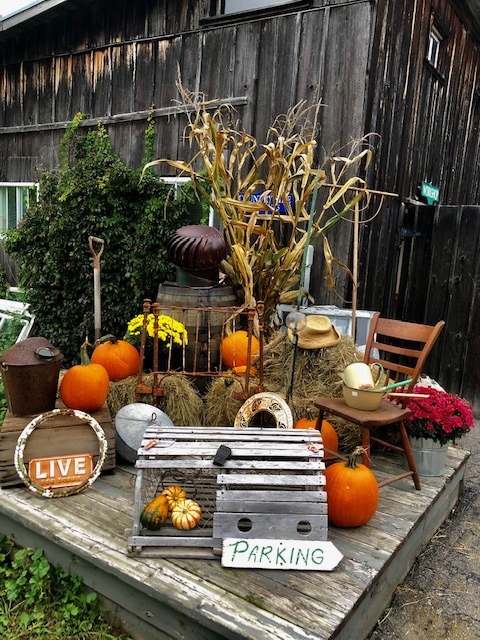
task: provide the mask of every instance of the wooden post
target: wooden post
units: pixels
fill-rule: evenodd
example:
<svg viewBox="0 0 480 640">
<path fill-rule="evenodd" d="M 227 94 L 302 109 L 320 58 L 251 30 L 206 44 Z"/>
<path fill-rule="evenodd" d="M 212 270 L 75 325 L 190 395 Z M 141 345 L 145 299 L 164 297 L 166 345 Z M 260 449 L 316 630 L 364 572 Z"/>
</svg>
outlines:
<svg viewBox="0 0 480 640">
<path fill-rule="evenodd" d="M 357 296 L 358 270 L 358 255 L 359 233 L 359 206 L 358 202 L 355 204 L 354 215 L 353 251 L 353 263 L 352 268 L 353 282 L 352 305 L 352 312 L 351 335 L 353 340 L 355 341 L 356 327 Z"/>
</svg>

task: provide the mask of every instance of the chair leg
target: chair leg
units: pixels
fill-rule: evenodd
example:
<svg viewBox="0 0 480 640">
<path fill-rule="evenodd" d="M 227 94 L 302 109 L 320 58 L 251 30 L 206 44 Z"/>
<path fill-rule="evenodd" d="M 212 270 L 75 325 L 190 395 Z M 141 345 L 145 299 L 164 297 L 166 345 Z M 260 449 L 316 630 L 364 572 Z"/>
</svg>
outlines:
<svg viewBox="0 0 480 640">
<path fill-rule="evenodd" d="M 399 422 L 400 429 L 400 433 L 402 441 L 403 447 L 410 471 L 412 472 L 412 477 L 415 485 L 416 491 L 421 489 L 420 479 L 413 456 L 409 439 L 406 431 L 405 426 L 403 421 Z"/>
<path fill-rule="evenodd" d="M 362 462 L 366 467 L 370 468 L 370 445 L 371 447 L 370 439 L 370 432 L 368 427 L 364 427 L 362 433 L 362 450 L 363 448 L 362 457 Z"/>
<path fill-rule="evenodd" d="M 323 421 L 324 411 L 323 409 L 319 409 L 315 428 L 320 432 L 321 432 L 321 428 Z"/>
</svg>

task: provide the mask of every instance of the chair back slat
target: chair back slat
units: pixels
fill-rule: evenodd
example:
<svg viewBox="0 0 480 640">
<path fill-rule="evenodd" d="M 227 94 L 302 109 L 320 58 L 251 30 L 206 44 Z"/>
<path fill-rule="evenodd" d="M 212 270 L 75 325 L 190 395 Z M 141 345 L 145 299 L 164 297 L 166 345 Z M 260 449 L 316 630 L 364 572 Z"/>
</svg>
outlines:
<svg viewBox="0 0 480 640">
<path fill-rule="evenodd" d="M 369 363 L 376 362 L 380 363 L 383 367 L 385 372 L 385 379 L 389 381 L 384 383 L 386 385 L 392 382 L 398 382 L 406 379 L 411 377 L 414 372 L 414 368 L 410 367 L 397 363 L 393 363 L 388 361 L 381 358 L 370 358 Z"/>
<path fill-rule="evenodd" d="M 405 348 L 406 347 L 401 347 L 391 344 L 387 344 L 383 342 L 374 341 L 372 344 L 372 349 L 376 349 L 379 351 L 385 351 L 389 353 L 394 354 L 400 355 L 406 357 L 413 358 L 417 360 L 422 354 L 422 350 Z"/>
<path fill-rule="evenodd" d="M 408 340 L 412 339 L 419 342 L 426 343 L 430 337 L 430 335 L 435 326 L 384 318 L 379 315 L 377 322 L 377 333 L 381 335 L 391 337 Z"/>
<path fill-rule="evenodd" d="M 388 382 L 411 378 L 412 382 L 407 386 L 397 391 L 411 392 L 422 372 L 425 362 L 445 323 L 441 320 L 435 325 L 425 325 L 397 320 L 381 318 L 379 313 L 375 313 L 372 319 L 366 345 L 364 360 L 365 363 L 379 362 L 384 368 Z"/>
</svg>

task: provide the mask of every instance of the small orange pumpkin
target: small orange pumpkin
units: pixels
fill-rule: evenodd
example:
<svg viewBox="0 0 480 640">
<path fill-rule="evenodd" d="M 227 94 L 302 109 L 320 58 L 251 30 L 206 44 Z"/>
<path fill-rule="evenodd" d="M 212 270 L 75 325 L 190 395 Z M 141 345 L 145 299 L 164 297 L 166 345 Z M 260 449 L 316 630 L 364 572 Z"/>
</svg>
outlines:
<svg viewBox="0 0 480 640">
<path fill-rule="evenodd" d="M 222 341 L 220 346 L 220 350 L 223 363 L 227 368 L 231 369 L 247 365 L 248 341 L 248 333 L 244 330 L 238 330 L 225 337 Z M 260 344 L 257 338 L 251 335 L 251 359 L 260 353 Z"/>
<path fill-rule="evenodd" d="M 338 451 L 338 436 L 333 426 L 326 420 L 322 420 L 321 435 L 325 451 L 324 458 L 332 458 Z M 316 419 L 301 418 L 294 423 L 294 428 L 315 429 L 316 427 Z"/>
<path fill-rule="evenodd" d="M 84 342 L 81 348 L 81 364 L 74 366 L 67 370 L 62 379 L 60 386 L 60 397 L 67 408 L 84 411 L 88 413 L 96 411 L 100 409 L 106 401 L 109 389 L 110 380 L 106 370 L 102 365 L 90 363 L 87 351 L 88 342 Z"/>
<path fill-rule="evenodd" d="M 180 502 L 186 499 L 186 494 L 185 490 L 181 487 L 177 485 L 172 485 L 167 487 L 162 491 L 162 495 L 166 496 L 168 504 L 170 510 Z"/>
<path fill-rule="evenodd" d="M 103 366 L 107 371 L 111 381 L 116 381 L 124 379 L 129 376 L 137 374 L 140 366 L 140 356 L 138 351 L 135 346 L 124 340 L 118 340 L 114 335 L 108 335 L 101 338 L 99 343 L 94 350 L 91 359 L 92 363 L 99 364 Z"/>
<path fill-rule="evenodd" d="M 176 503 L 171 512 L 171 517 L 172 523 L 177 529 L 184 530 L 190 530 L 197 526 L 201 518 L 202 513 L 200 505 L 196 501 L 189 499 Z"/>
<path fill-rule="evenodd" d="M 356 459 L 362 450 L 359 446 L 349 457 L 348 461 L 337 462 L 327 467 L 325 471 L 328 512 L 328 519 L 332 525 L 343 528 L 363 526 L 372 518 L 377 508 L 379 499 L 379 492 L 377 480 L 371 470 L 363 464 L 357 464 Z"/>
</svg>

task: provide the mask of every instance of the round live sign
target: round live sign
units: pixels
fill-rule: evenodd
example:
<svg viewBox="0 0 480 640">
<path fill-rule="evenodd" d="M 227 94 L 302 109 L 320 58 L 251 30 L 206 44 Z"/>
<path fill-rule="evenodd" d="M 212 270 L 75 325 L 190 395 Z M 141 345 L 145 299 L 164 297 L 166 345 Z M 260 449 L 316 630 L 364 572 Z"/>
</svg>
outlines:
<svg viewBox="0 0 480 640">
<path fill-rule="evenodd" d="M 70 409 L 55 409 L 38 416 L 28 423 L 18 438 L 14 456 L 14 462 L 18 475 L 32 492 L 48 498 L 61 497 L 77 494 L 87 487 L 92 485 L 99 475 L 106 457 L 108 445 L 103 429 L 93 417 L 82 411 Z M 60 415 L 74 416 L 87 423 L 93 430 L 97 436 L 99 447 L 99 453 L 97 462 L 94 469 L 92 462 L 93 454 L 89 453 L 60 456 L 55 456 L 30 460 L 28 471 L 24 461 L 24 451 L 28 438 L 37 427 L 45 421 Z"/>
</svg>

